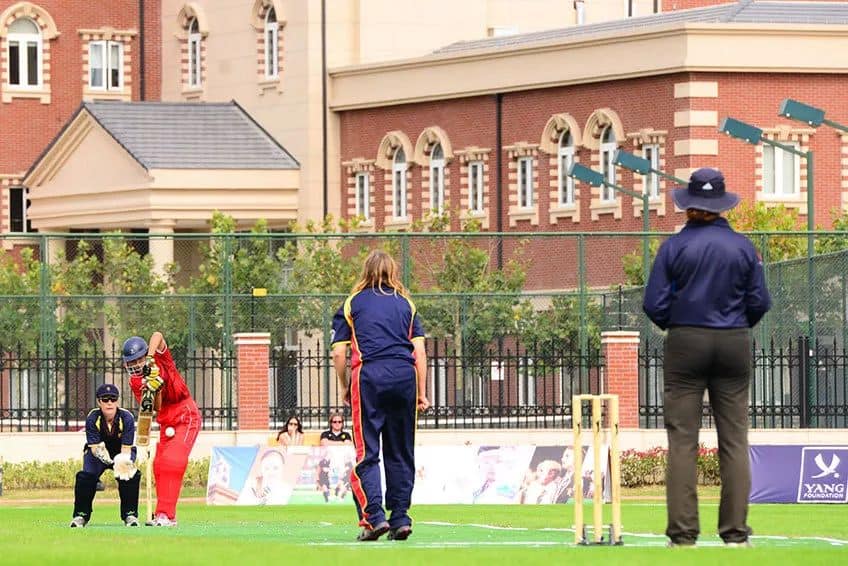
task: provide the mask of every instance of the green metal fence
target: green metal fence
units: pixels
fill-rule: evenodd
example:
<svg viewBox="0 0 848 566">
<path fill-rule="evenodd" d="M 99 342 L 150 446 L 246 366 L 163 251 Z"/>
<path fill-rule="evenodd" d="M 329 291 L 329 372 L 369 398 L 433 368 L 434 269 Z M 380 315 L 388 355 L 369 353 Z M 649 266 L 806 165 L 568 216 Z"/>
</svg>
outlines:
<svg viewBox="0 0 848 566">
<path fill-rule="evenodd" d="M 505 340 L 516 340 L 544 351 L 569 342 L 582 353 L 597 348 L 601 330 L 640 329 L 645 344 L 658 345 L 662 335 L 642 315 L 641 252 L 645 238 L 653 251 L 668 233 L 480 233 L 304 234 L 263 232 L 242 234 L 54 234 L 4 236 L 0 264 L 0 356 L 36 356 L 39 388 L 52 392 L 60 350 L 70 344 L 84 355 L 100 355 L 131 334 L 146 336 L 160 329 L 176 351 L 193 356 L 211 355 L 231 361 L 235 332 L 270 331 L 274 348 L 292 347 L 307 338 L 328 345 L 332 318 L 357 277 L 366 252 L 377 245 L 393 253 L 403 268 L 403 281 L 411 288 L 429 336 L 452 343 L 451 360 L 476 355 Z M 790 345 L 803 336 L 839 353 L 848 341 L 848 232 L 816 232 L 816 256 L 809 262 L 806 256 L 807 232 L 750 233 L 762 256 L 774 307 L 755 331 L 758 344 Z M 221 364 L 221 391 L 231 399 L 233 388 L 232 362 Z M 268 290 L 264 297 L 253 293 L 258 287 Z M 547 372 L 543 363 L 532 372 Z M 0 408 L 11 402 L 0 398 Z"/>
</svg>

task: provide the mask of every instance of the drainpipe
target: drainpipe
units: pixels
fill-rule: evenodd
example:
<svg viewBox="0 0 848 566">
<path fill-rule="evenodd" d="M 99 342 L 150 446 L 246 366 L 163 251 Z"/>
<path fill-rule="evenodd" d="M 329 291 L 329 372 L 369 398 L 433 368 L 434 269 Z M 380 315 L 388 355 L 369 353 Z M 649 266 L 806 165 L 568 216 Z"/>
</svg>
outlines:
<svg viewBox="0 0 848 566">
<path fill-rule="evenodd" d="M 503 94 L 498 92 L 495 96 L 495 105 L 496 133 L 495 143 L 496 149 L 495 161 L 496 207 L 496 231 L 500 234 L 503 230 L 503 198 L 502 175 L 503 154 L 502 139 L 502 108 Z M 502 270 L 503 264 L 503 237 L 499 235 L 497 245 L 497 268 Z"/>
<path fill-rule="evenodd" d="M 321 32 L 322 82 L 322 135 L 323 199 L 323 217 L 325 218 L 329 212 L 328 207 L 328 196 L 329 192 L 328 177 L 328 126 L 327 89 L 328 85 L 327 76 L 327 49 L 326 26 L 326 0 L 321 0 Z"/>
<path fill-rule="evenodd" d="M 138 0 L 139 26 L 139 49 L 140 53 L 139 58 L 139 71 L 140 75 L 139 86 L 139 100 L 144 101 L 146 97 L 145 89 L 146 85 L 145 81 L 146 77 L 145 64 L 145 15 L 144 4 L 145 0 Z"/>
</svg>

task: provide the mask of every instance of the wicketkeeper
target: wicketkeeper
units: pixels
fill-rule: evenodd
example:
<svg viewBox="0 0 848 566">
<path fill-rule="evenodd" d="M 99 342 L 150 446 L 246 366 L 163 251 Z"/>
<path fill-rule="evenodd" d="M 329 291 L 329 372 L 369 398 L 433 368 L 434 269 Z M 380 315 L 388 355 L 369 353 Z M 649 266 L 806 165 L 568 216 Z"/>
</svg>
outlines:
<svg viewBox="0 0 848 566">
<path fill-rule="evenodd" d="M 202 424 L 200 412 L 175 364 L 164 338 L 160 332 L 154 332 L 148 344 L 142 337 L 134 336 L 124 342 L 122 353 L 125 366 L 130 375 L 129 383 L 137 401 L 141 401 L 143 388 L 156 394 L 155 408 L 158 412 L 156 419 L 160 426 L 160 436 L 153 463 L 157 499 L 152 526 L 176 527 L 176 509 L 189 456 Z"/>
<path fill-rule="evenodd" d="M 83 469 L 76 474 L 74 493 L 75 497 L 73 517 L 69 527 L 85 527 L 91 517 L 97 483 L 105 469 L 113 469 L 117 482 L 120 499 L 120 515 L 126 526 L 139 526 L 138 511 L 139 489 L 141 474 L 136 467 L 136 450 L 133 446 L 135 431 L 134 419 L 131 412 L 118 406 L 119 390 L 114 384 L 107 383 L 99 386 L 96 391 L 98 407 L 90 412 L 86 420 L 86 444 L 84 448 Z"/>
</svg>

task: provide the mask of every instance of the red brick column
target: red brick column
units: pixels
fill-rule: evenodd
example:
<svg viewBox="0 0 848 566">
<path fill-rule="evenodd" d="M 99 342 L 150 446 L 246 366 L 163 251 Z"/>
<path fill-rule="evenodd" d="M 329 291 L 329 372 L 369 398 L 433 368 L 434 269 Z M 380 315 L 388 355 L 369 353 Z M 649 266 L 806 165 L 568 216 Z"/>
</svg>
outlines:
<svg viewBox="0 0 848 566">
<path fill-rule="evenodd" d="M 239 333 L 234 335 L 237 361 L 237 379 L 238 427 L 240 431 L 253 430 L 267 431 L 269 427 L 269 365 L 270 333 Z"/>
<path fill-rule="evenodd" d="M 610 331 L 601 333 L 601 341 L 606 363 L 606 393 L 619 395 L 619 424 L 621 428 L 639 428 L 639 406 L 638 393 L 639 365 L 638 352 L 640 336 L 638 331 Z"/>
</svg>

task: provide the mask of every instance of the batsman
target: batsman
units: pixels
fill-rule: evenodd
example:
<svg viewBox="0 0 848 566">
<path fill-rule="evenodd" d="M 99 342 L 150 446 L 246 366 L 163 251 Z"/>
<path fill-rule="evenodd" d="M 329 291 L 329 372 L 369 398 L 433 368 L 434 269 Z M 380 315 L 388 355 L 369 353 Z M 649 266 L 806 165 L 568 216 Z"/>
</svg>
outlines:
<svg viewBox="0 0 848 566">
<path fill-rule="evenodd" d="M 159 440 L 153 463 L 153 471 L 156 487 L 156 508 L 149 526 L 177 527 L 176 509 L 190 453 L 200 431 L 202 423 L 200 412 L 183 378 L 176 367 L 170 351 L 161 332 L 154 332 L 148 342 L 138 336 L 131 337 L 124 342 L 122 352 L 124 364 L 130 376 L 130 386 L 141 408 L 137 444 L 142 445 L 146 444 L 145 433 L 149 435 L 149 424 L 145 432 L 145 419 L 149 414 L 151 395 L 153 399 L 153 409 L 157 412 L 156 421 L 160 424 Z"/>
</svg>

